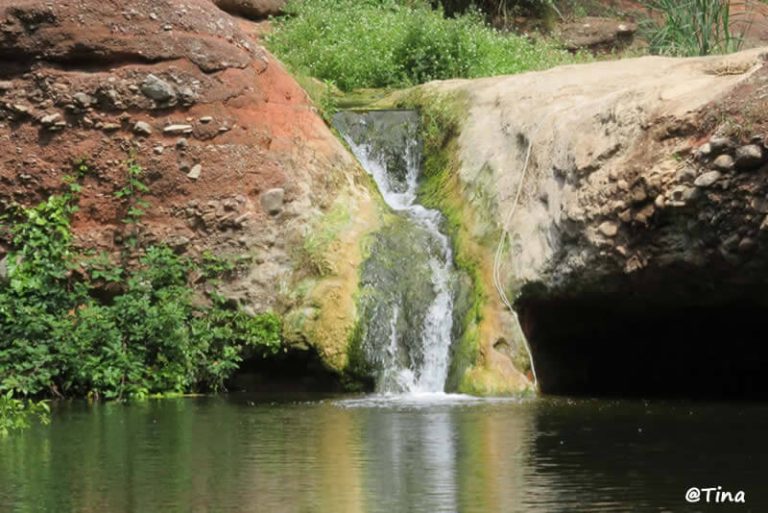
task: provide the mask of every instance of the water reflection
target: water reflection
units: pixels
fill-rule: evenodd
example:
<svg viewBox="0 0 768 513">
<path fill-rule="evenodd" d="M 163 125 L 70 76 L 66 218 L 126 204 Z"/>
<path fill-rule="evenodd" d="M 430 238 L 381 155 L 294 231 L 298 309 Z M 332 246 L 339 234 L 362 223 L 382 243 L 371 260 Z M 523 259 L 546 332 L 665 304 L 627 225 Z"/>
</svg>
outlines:
<svg viewBox="0 0 768 513">
<path fill-rule="evenodd" d="M 534 400 L 520 403 L 507 401 L 325 401 L 306 403 L 254 403 L 250 397 L 165 400 L 129 405 L 110 404 L 87 408 L 77 403 L 58 408 L 53 424 L 0 440 L 0 512 L 102 513 L 205 512 L 357 513 L 442 512 L 701 511 L 705 506 L 687 506 L 682 497 L 688 487 L 714 485 L 747 491 L 747 504 L 738 511 L 765 511 L 768 503 L 760 467 L 768 448 L 763 440 L 768 424 L 768 414 L 762 405 L 711 405 L 707 404 Z"/>
</svg>

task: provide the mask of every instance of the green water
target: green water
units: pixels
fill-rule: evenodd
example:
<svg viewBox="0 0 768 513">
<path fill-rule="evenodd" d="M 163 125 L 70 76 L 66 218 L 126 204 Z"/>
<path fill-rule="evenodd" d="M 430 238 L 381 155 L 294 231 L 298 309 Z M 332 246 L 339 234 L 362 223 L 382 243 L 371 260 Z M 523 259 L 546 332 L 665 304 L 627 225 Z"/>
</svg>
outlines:
<svg viewBox="0 0 768 513">
<path fill-rule="evenodd" d="M 107 404 L 90 407 L 77 403 L 56 406 L 52 424 L 0 439 L 0 512 L 104 513 L 205 512 L 485 512 L 768 511 L 767 458 L 768 407 L 753 404 L 659 403 L 549 399 L 480 402 L 423 400 L 388 402 L 331 398 L 310 401 L 270 401 L 242 395 L 224 397 L 162 400 L 127 405 Z M 710 485 L 746 492 L 746 504 L 685 504 L 684 495 L 688 487 Z"/>
</svg>

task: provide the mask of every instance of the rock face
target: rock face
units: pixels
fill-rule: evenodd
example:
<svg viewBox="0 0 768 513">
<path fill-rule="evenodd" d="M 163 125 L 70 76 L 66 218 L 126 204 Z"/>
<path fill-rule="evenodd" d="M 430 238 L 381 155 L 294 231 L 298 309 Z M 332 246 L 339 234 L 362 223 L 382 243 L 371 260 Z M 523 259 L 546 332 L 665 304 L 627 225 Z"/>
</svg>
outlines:
<svg viewBox="0 0 768 513">
<path fill-rule="evenodd" d="M 265 19 L 270 16 L 280 14 L 287 0 L 213 0 L 216 5 L 223 10 L 232 14 L 243 16 L 250 19 L 257 20 Z"/>
<path fill-rule="evenodd" d="M 251 35 L 252 25 L 218 10 L 209 0 L 65 1 L 23 0 L 0 5 L 0 163 L 0 213 L 12 203 L 32 205 L 63 188 L 63 180 L 83 159 L 88 167 L 73 231 L 80 246 L 114 253 L 125 213 L 113 194 L 125 184 L 129 159 L 141 165 L 149 191 L 144 198 L 151 205 L 142 221 L 142 243 L 165 243 L 194 257 L 207 252 L 246 263 L 234 282 L 227 284 L 224 292 L 249 312 L 272 310 L 285 315 L 310 308 L 312 317 L 293 329 L 291 339 L 315 348 L 328 366 L 340 372 L 346 364 L 345 340 L 354 326 L 354 303 L 333 302 L 333 297 L 351 295 L 357 251 L 350 241 L 337 243 L 347 251 L 328 258 L 333 270 L 323 276 L 313 276 L 301 254 L 306 238 L 336 204 L 343 204 L 351 221 L 339 231 L 361 237 L 377 220 L 368 189 L 357 181 L 364 173 L 328 129 L 300 87 Z M 266 212 L 261 205 L 262 192 L 284 190 L 279 212 Z M 0 260 L 7 251 L 7 240 L 0 240 Z M 302 280 L 302 295 L 292 292 Z M 316 288 L 323 289 L 319 299 L 313 299 Z"/>
<path fill-rule="evenodd" d="M 681 60 L 655 57 L 571 66 L 516 76 L 426 84 L 420 91 L 427 104 L 444 99 L 461 110 L 456 152 L 458 188 L 463 200 L 463 227 L 493 255 L 499 228 L 510 235 L 511 246 L 499 262 L 502 285 L 515 300 L 523 331 L 530 342 L 542 391 L 560 393 L 699 393 L 746 390 L 768 358 L 758 342 L 767 330 L 755 319 L 764 318 L 768 277 L 768 172 L 763 167 L 765 124 L 760 116 L 744 119 L 764 106 L 763 94 L 768 88 L 768 69 L 759 49 L 730 56 Z M 482 344 L 490 352 L 498 333 Z M 514 339 L 515 329 L 506 328 L 506 340 Z M 485 289 L 493 290 L 493 282 L 486 277 Z"/>
</svg>

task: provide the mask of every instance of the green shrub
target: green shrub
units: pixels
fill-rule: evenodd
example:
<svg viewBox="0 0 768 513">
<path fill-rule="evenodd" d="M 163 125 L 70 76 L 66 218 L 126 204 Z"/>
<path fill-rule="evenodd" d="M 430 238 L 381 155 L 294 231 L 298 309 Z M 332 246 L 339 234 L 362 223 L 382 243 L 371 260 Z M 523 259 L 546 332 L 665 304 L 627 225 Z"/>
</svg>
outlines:
<svg viewBox="0 0 768 513">
<path fill-rule="evenodd" d="M 12 392 L 0 395 L 0 437 L 3 437 L 14 431 L 24 429 L 28 427 L 33 419 L 37 418 L 38 421 L 44 424 L 48 423 L 50 419 L 49 414 L 50 410 L 48 404 L 42 401 L 36 402 L 14 398 Z"/>
<path fill-rule="evenodd" d="M 138 248 L 139 264 L 129 269 L 118 268 L 106 255 L 84 257 L 73 250 L 69 219 L 75 210 L 76 195 L 69 193 L 52 197 L 35 208 L 19 209 L 7 216 L 13 247 L 9 257 L 8 281 L 0 284 L 0 393 L 24 396 L 69 395 L 111 398 L 143 397 L 149 394 L 220 389 L 247 353 L 254 356 L 267 356 L 281 349 L 280 319 L 270 312 L 251 317 L 215 296 L 209 307 L 195 306 L 189 277 L 196 265 L 165 247 Z M 120 292 L 109 299 L 98 299 L 97 283 L 119 280 Z M 19 405 L 6 400 L 6 411 L 19 410 Z"/>
<path fill-rule="evenodd" d="M 663 23 L 651 27 L 651 52 L 659 54 L 681 56 L 690 56 L 728 53 L 739 50 L 744 38 L 731 32 L 730 2 L 726 0 L 648 0 L 647 5 L 663 14 L 664 18 Z"/>
<path fill-rule="evenodd" d="M 288 15 L 276 21 L 275 29 L 268 41 L 270 48 L 297 72 L 333 82 L 342 90 L 362 88 L 403 87 L 431 80 L 464 77 L 468 78 L 513 73 L 549 67 L 574 60 L 572 55 L 549 44 L 510 34 L 505 35 L 487 26 L 481 14 L 473 10 L 452 18 L 445 18 L 441 10 L 434 10 L 425 2 L 407 2 L 392 0 L 291 0 L 286 9 Z"/>
</svg>

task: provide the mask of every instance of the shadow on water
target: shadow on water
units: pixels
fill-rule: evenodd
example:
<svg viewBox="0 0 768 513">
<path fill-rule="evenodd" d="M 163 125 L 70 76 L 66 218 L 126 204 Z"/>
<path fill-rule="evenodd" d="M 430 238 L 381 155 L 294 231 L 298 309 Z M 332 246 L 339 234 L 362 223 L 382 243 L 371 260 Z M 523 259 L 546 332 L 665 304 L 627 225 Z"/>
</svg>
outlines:
<svg viewBox="0 0 768 513">
<path fill-rule="evenodd" d="M 690 486 L 721 486 L 726 490 L 746 490 L 746 505 L 731 505 L 736 511 L 766 511 L 768 499 L 760 463 L 768 448 L 763 436 L 768 428 L 768 410 L 761 405 L 741 404 L 543 399 L 522 401 L 442 400 L 418 402 L 380 401 L 331 397 L 307 403 L 236 394 L 223 398 L 172 399 L 123 405 L 110 403 L 89 408 L 79 402 L 57 406 L 52 424 L 0 440 L 0 511 L 21 512 L 367 512 L 441 512 L 706 511 L 715 505 L 686 506 L 683 495 Z"/>
</svg>

